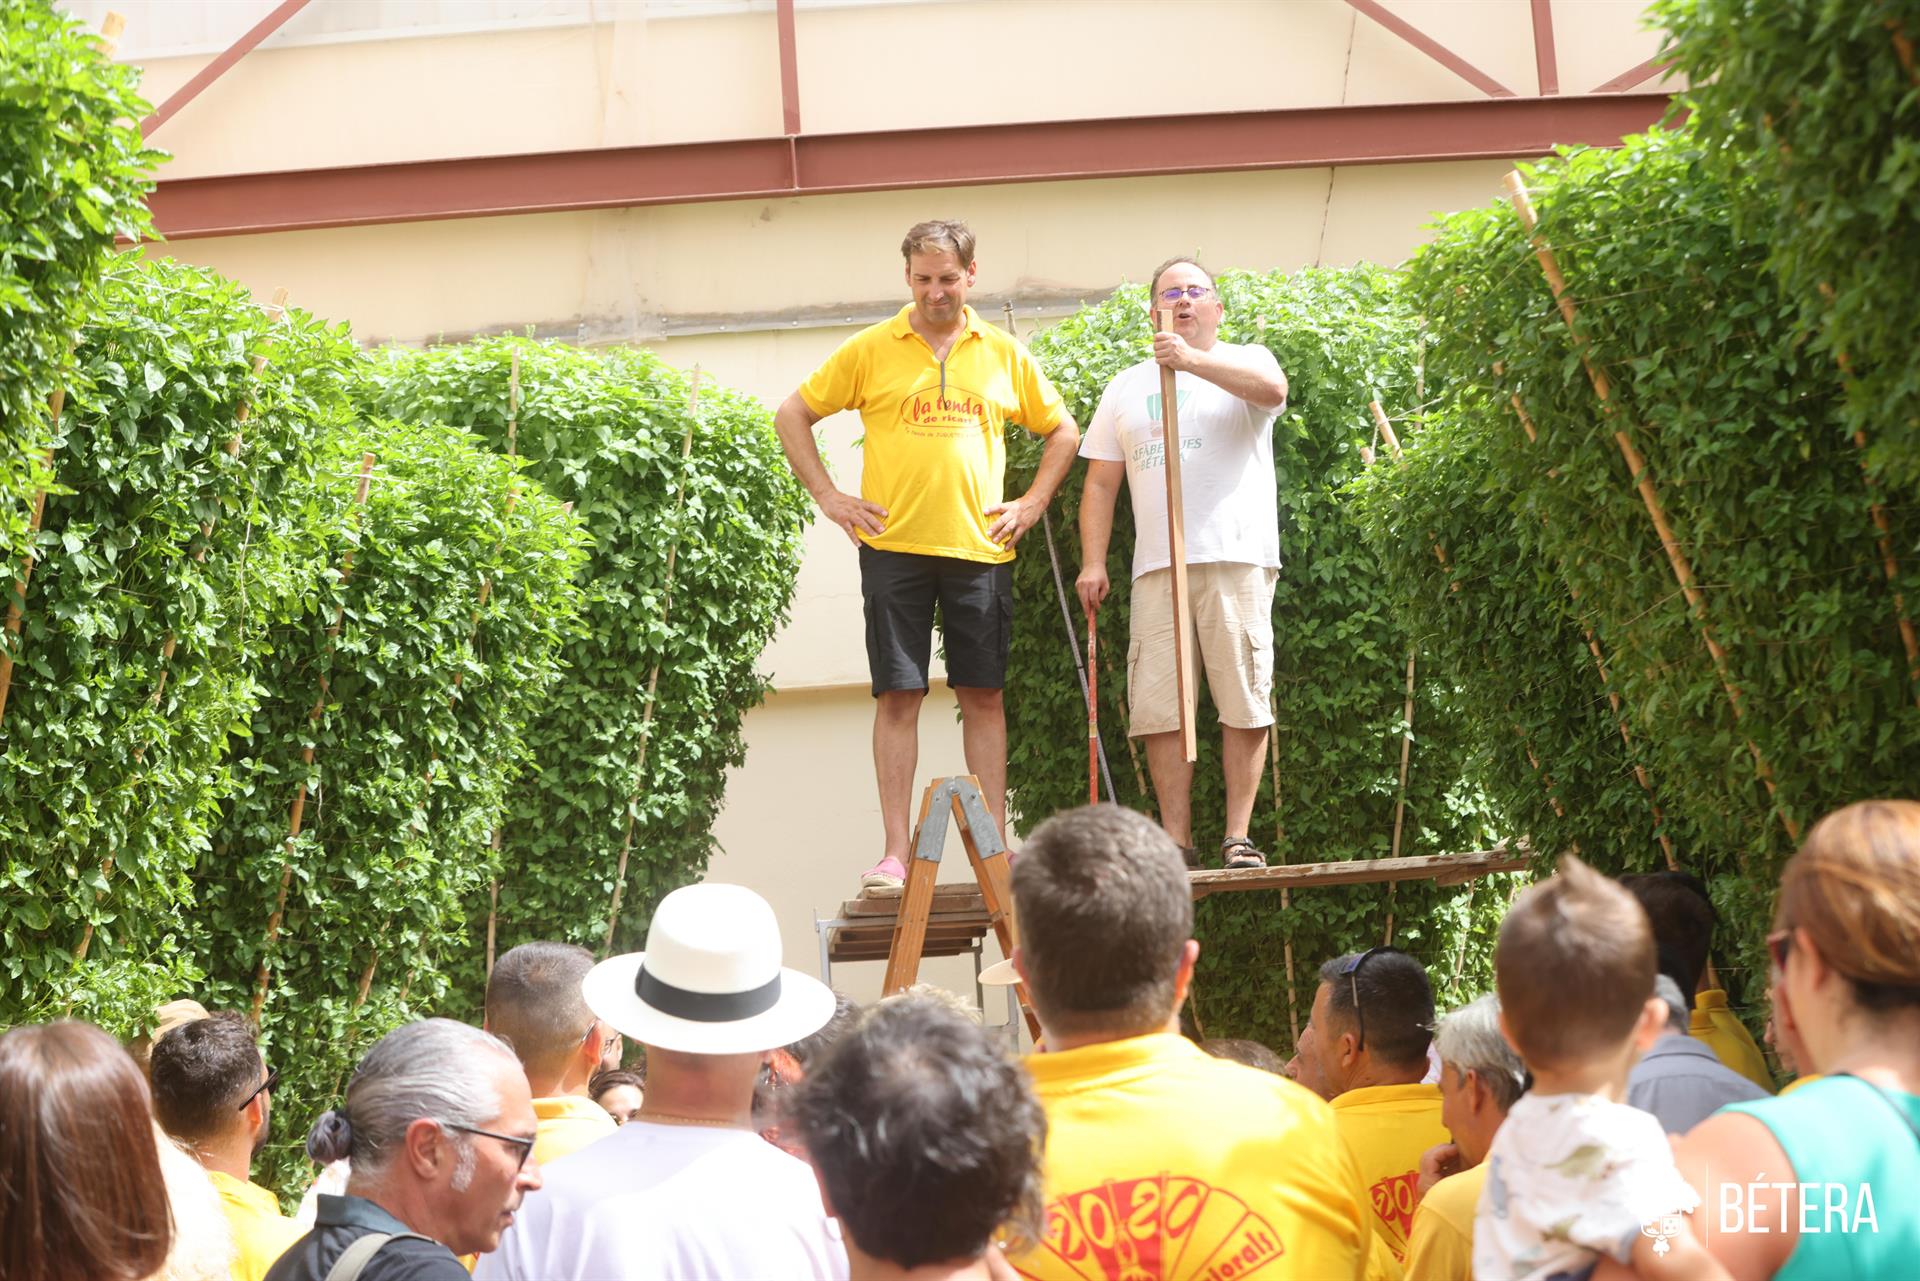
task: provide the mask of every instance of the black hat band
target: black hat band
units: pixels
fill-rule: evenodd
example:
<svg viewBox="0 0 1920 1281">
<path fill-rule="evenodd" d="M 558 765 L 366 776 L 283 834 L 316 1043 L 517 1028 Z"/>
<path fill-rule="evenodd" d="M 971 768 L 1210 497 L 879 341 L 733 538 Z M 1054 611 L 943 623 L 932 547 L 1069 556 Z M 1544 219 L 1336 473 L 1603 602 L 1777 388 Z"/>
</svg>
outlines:
<svg viewBox="0 0 1920 1281">
<path fill-rule="evenodd" d="M 768 983 L 748 991 L 733 993 L 709 993 L 693 991 L 666 982 L 648 972 L 643 963 L 636 972 L 635 993 L 643 1003 L 662 1013 L 696 1022 L 711 1023 L 738 1021 L 758 1015 L 772 1009 L 778 1002 L 781 990 L 781 976 L 777 972 Z"/>
</svg>

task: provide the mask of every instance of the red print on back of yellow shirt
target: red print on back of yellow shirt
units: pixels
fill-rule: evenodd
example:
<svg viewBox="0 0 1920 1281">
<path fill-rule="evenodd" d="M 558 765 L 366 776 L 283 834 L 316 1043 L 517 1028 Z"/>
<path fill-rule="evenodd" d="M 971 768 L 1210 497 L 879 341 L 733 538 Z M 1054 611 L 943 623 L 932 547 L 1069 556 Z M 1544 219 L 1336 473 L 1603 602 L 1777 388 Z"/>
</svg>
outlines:
<svg viewBox="0 0 1920 1281">
<path fill-rule="evenodd" d="M 1408 1171 L 1402 1174 L 1384 1177 L 1369 1188 L 1373 1211 L 1383 1223 L 1398 1227 L 1401 1241 L 1405 1240 L 1409 1233 L 1416 1203 L 1417 1171 Z M 1395 1257 L 1404 1261 L 1404 1250 L 1395 1250 Z"/>
<path fill-rule="evenodd" d="M 1266 1221 L 1237 1198 L 1202 1181 L 1163 1173 L 1153 1177 L 1102 1184 L 1055 1198 L 1048 1203 L 1046 1238 L 1040 1249 L 1089 1281 L 1224 1281 L 1251 1276 L 1285 1253 L 1279 1236 Z"/>
</svg>

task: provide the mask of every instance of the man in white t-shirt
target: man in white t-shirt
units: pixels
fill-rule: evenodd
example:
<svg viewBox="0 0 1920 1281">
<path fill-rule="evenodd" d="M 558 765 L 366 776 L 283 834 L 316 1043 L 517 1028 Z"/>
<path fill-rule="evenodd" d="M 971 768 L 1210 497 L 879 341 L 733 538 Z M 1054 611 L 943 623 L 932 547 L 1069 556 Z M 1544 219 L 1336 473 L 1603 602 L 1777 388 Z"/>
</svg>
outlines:
<svg viewBox="0 0 1920 1281">
<path fill-rule="evenodd" d="M 1272 603 L 1280 560 L 1271 426 L 1286 402 L 1287 382 L 1273 354 L 1262 346 L 1222 343 L 1216 338 L 1224 310 L 1210 273 L 1190 258 L 1173 258 L 1155 273 L 1149 292 L 1149 309 L 1171 311 L 1171 327 L 1154 335 L 1154 357 L 1122 372 L 1108 385 L 1078 451 L 1089 463 L 1080 510 L 1081 570 L 1076 586 L 1085 609 L 1096 610 L 1111 589 L 1106 564 L 1115 501 L 1123 476 L 1131 494 L 1135 533 L 1128 675 L 1130 735 L 1144 739 L 1163 827 L 1182 848 L 1189 866 L 1199 865 L 1191 825 L 1192 765 L 1184 758 L 1176 680 L 1160 370 L 1175 369 L 1189 599 L 1207 682 L 1221 720 L 1226 799 L 1222 861 L 1230 869 L 1265 865 L 1247 834 L 1271 725 Z M 1197 702 L 1197 689 L 1186 690 L 1189 715 Z"/>
<path fill-rule="evenodd" d="M 661 901 L 650 924 L 646 952 L 612 957 L 594 967 L 580 983 L 586 1005 L 598 1018 L 648 1047 L 647 1089 L 639 1112 L 615 1133 L 543 1168 L 545 1188 L 528 1196 L 494 1252 L 479 1259 L 475 1281 L 599 1281 L 777 1277 L 805 1281 L 847 1281 L 847 1256 L 836 1224 L 827 1217 L 811 1168 L 759 1137 L 751 1118 L 755 1078 L 769 1051 L 817 1031 L 835 1012 L 835 996 L 817 980 L 781 966 L 781 940 L 772 910 L 762 897 L 738 885 L 702 884 L 678 889 Z"/>
</svg>

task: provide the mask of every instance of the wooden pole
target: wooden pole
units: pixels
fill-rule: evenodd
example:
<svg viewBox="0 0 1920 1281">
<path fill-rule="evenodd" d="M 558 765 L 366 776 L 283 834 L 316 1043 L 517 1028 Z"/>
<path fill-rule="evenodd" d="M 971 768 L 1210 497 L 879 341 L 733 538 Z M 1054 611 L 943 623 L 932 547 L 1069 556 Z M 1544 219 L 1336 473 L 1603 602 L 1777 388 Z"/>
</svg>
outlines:
<svg viewBox="0 0 1920 1281">
<path fill-rule="evenodd" d="M 1135 739 L 1130 735 L 1123 736 L 1128 749 L 1128 754 L 1135 777 L 1137 790 L 1150 817 L 1157 821 L 1157 798 L 1152 789 L 1149 777 L 1143 768 Z M 1110 683 L 1114 683 L 1112 670 L 1107 672 Z"/>
<path fill-rule="evenodd" d="M 29 519 L 27 546 L 18 578 L 14 582 L 4 624 L 4 635 L 0 635 L 0 721 L 4 720 L 14 665 L 13 651 L 19 646 L 25 597 L 37 556 L 37 537 L 42 525 L 47 495 L 44 487 L 36 492 Z M 52 427 L 56 429 L 64 407 L 65 391 L 63 387 L 54 391 L 49 400 Z M 54 452 L 49 448 L 41 452 L 42 467 L 51 472 Z"/>
<path fill-rule="evenodd" d="M 1620 694 L 1613 686 L 1601 647 L 1593 628 L 1582 619 L 1585 640 L 1605 690 L 1621 737 L 1630 755 L 1637 757 Z M 1641 762 L 1635 758 L 1632 765 L 1633 772 L 1647 799 L 1656 828 L 1657 837 L 1669 870 L 1679 870 L 1679 864 L 1671 838 L 1665 831 L 1664 814 L 1652 787 L 1649 774 Z M 1510 395 L 1510 401 L 1530 444 L 1537 443 L 1537 430 L 1518 394 Z M 1580 592 L 1562 566 L 1562 576 L 1578 614 L 1582 612 Z M 1493 366 L 1496 376 L 1502 372 L 1498 362 Z M 1543 525 L 1549 519 L 1542 515 Z"/>
<path fill-rule="evenodd" d="M 1160 372 L 1164 464 L 1175 649 L 1176 694 L 1180 705 L 1180 730 L 1185 761 L 1191 763 L 1197 760 L 1194 654 L 1192 607 L 1189 596 L 1185 538 L 1176 370 L 1161 365 Z M 1161 333 L 1172 331 L 1172 312 L 1158 308 L 1155 313 Z"/>
<path fill-rule="evenodd" d="M 1892 593 L 1897 626 L 1909 662 L 1909 677 L 1916 703 L 1920 705 L 1920 639 L 1916 638 L 1915 628 L 1907 613 L 1905 601 L 1898 582 L 1899 566 L 1893 547 L 1890 522 L 1884 507 L 1876 494 L 1871 504 L 1871 516 L 1877 531 L 1877 547 L 1881 554 L 1883 571 Z M 1853 439 L 1856 446 L 1863 454 L 1867 446 L 1865 431 L 1856 431 Z M 1863 478 L 1869 491 L 1877 491 L 1877 484 L 1863 463 Z"/>
<path fill-rule="evenodd" d="M 1277 740 L 1279 724 L 1276 690 L 1270 689 L 1270 714 L 1273 723 L 1268 735 L 1270 776 L 1273 792 L 1275 839 L 1275 858 L 1284 865 L 1287 842 L 1282 818 L 1280 769 Z M 1283 885 L 1281 891 L 1281 907 L 1289 922 L 1283 937 L 1283 950 L 1287 987 L 1290 1031 L 1294 1042 L 1298 1042 L 1299 1032 L 1294 956 L 1290 912 L 1290 890 Z"/>
<path fill-rule="evenodd" d="M 269 954 L 282 925 L 293 872 L 293 853 L 303 825 L 305 807 L 308 794 L 306 772 L 314 764 L 315 748 L 310 742 L 301 751 L 303 771 L 290 808 L 289 834 L 284 843 L 282 870 L 274 907 L 268 922 L 261 959 L 256 971 L 250 1018 L 255 1028 L 259 1025 L 270 980 Z M 366 452 L 361 459 L 354 500 L 356 517 L 366 504 L 375 455 Z M 329 690 L 329 680 L 323 670 L 317 698 L 307 717 L 310 730 L 318 725 L 324 713 Z M 345 603 L 343 598 L 326 633 L 325 651 L 330 654 L 344 623 Z M 342 556 L 341 585 L 343 589 L 351 574 L 355 547 L 350 543 Z"/>
<path fill-rule="evenodd" d="M 507 439 L 509 459 L 517 456 L 517 423 L 520 395 L 520 376 L 521 352 L 517 347 L 512 350 L 510 361 L 509 408 Z M 489 909 L 486 932 L 486 966 L 483 983 L 494 967 L 498 904 L 498 872 L 489 881 Z M 506 816 L 503 812 L 495 821 L 490 843 L 491 856 L 497 868 L 503 846 L 503 829 Z M 510 493 L 507 513 L 509 517 L 517 494 L 517 488 Z M 482 585 L 482 607 L 491 584 L 488 580 Z M 478 615 L 476 611 L 475 624 L 477 631 Z M 565 510 L 572 510 L 569 502 Z"/>
<path fill-rule="evenodd" d="M 1099 734 L 1097 669 L 1094 665 L 1097 643 L 1097 612 L 1089 608 L 1086 612 L 1088 641 L 1087 647 L 1088 667 L 1088 757 L 1089 805 L 1099 804 Z"/>
<path fill-rule="evenodd" d="M 1689 560 L 1676 537 L 1653 483 L 1647 463 L 1633 443 L 1624 423 L 1618 421 L 1609 376 L 1591 357 L 1588 341 L 1578 328 L 1576 310 L 1552 248 L 1538 232 L 1538 220 L 1521 176 L 1514 170 L 1505 179 L 1513 205 L 1535 249 L 1535 253 L 1601 406 L 1603 416 L 1613 427 L 1614 439 L 1645 507 L 1716 670 L 1736 722 L 1744 718 L 1743 695 L 1733 681 L 1727 654 L 1715 638 Z M 1759 776 L 1775 806 L 1775 814 L 1791 840 L 1799 842 L 1802 827 L 1779 802 L 1772 767 L 1749 736 L 1745 743 Z"/>
<path fill-rule="evenodd" d="M 661 661 L 657 658 L 649 674 L 637 755 L 629 797 L 626 829 L 618 859 L 608 918 L 602 945 L 602 956 L 610 952 L 617 923 L 637 820 L 635 812 L 644 778 Z M 693 371 L 687 407 L 687 425 L 681 453 L 681 474 L 676 486 L 673 540 L 669 543 L 660 617 L 663 629 L 669 618 L 680 531 L 680 517 L 684 509 L 686 472 L 694 437 L 702 371 L 697 365 Z"/>
<path fill-rule="evenodd" d="M 1404 466 L 1405 462 L 1403 451 L 1389 419 L 1378 399 L 1373 399 L 1368 405 L 1380 435 L 1395 462 Z M 1438 561 L 1447 575 L 1449 590 L 1457 594 L 1461 588 L 1454 571 L 1453 563 L 1443 544 L 1430 534 L 1433 550 Z"/>
</svg>

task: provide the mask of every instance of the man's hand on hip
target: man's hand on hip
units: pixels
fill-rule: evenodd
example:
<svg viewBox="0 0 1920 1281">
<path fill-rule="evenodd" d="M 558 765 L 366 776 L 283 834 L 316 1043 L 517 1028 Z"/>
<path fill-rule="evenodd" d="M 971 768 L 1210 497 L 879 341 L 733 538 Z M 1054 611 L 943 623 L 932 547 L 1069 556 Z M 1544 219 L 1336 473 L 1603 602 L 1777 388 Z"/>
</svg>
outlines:
<svg viewBox="0 0 1920 1281">
<path fill-rule="evenodd" d="M 831 521 L 842 528 L 857 547 L 860 543 L 859 532 L 863 531 L 874 536 L 884 533 L 888 511 L 876 504 L 834 489 L 817 500 L 822 513 Z"/>
<path fill-rule="evenodd" d="M 987 532 L 988 540 L 1011 549 L 1026 532 L 1039 521 L 1044 512 L 1044 506 L 1029 495 L 1024 495 L 1020 498 L 991 506 L 984 511 L 987 516 L 995 517 Z"/>
<path fill-rule="evenodd" d="M 1110 581 L 1105 565 L 1089 565 L 1081 570 L 1075 584 L 1076 591 L 1085 611 L 1090 614 L 1097 611 L 1110 591 Z"/>
</svg>

